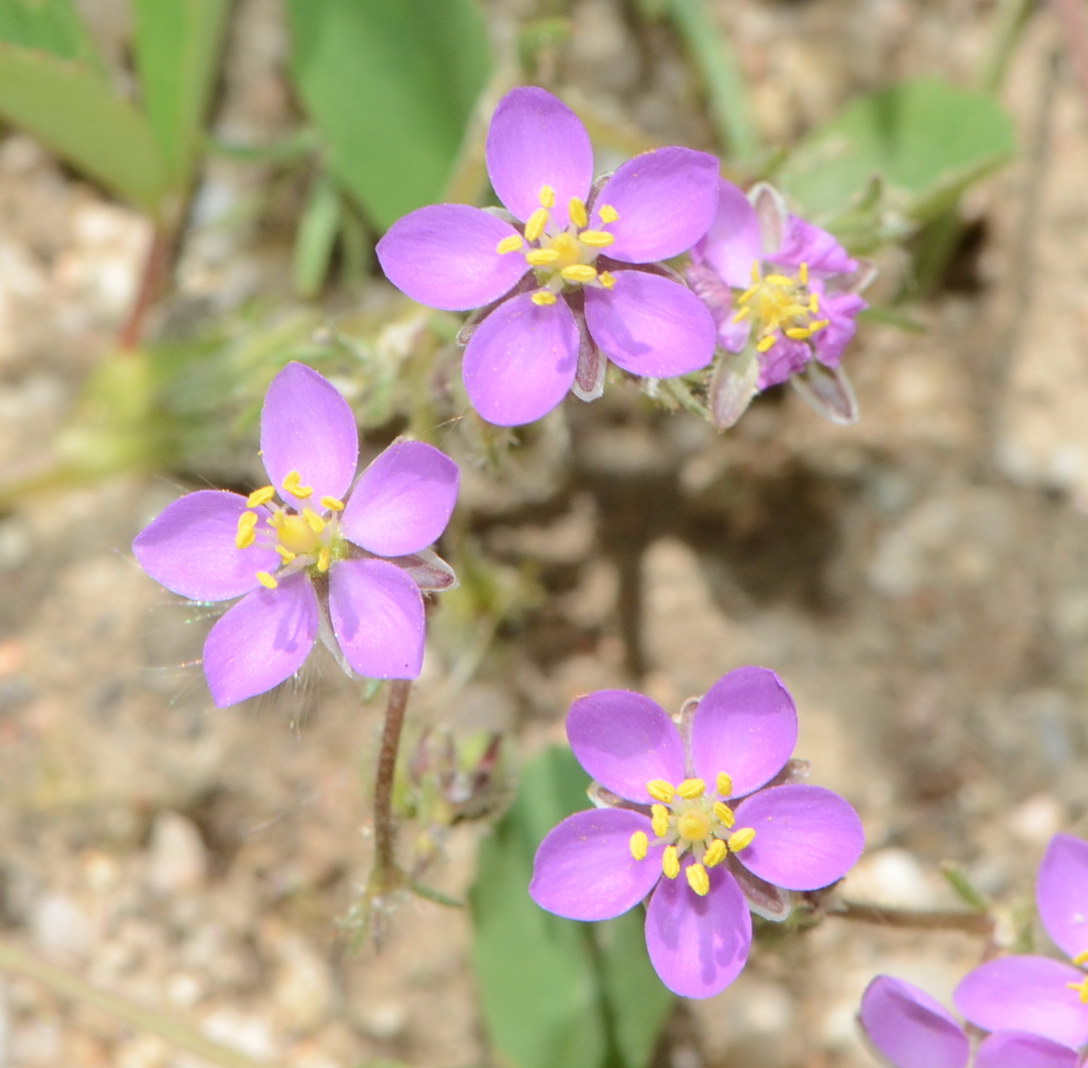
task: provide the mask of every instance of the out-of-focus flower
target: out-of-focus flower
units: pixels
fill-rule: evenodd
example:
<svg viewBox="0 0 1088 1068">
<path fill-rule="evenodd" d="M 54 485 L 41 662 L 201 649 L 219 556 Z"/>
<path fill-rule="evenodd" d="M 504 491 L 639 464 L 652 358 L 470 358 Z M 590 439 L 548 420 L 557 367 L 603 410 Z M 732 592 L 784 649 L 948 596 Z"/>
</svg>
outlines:
<svg viewBox="0 0 1088 1068">
<path fill-rule="evenodd" d="M 913 984 L 887 976 L 876 976 L 866 989 L 861 1003 L 860 1020 L 874 1047 L 895 1068 L 1014 1068 L 1078 1068 L 1080 1061 L 1078 1051 L 1036 1034 L 1007 1029 L 987 1035 L 975 1050 L 963 1028 L 941 1004 Z"/>
<path fill-rule="evenodd" d="M 499 102 L 488 132 L 486 155 L 489 179 L 507 211 L 487 211 L 466 205 L 444 204 L 424 207 L 398 220 L 377 245 L 378 258 L 389 280 L 416 302 L 447 310 L 485 309 L 486 315 L 472 328 L 464 355 L 463 378 L 470 400 L 484 419 L 503 426 L 532 422 L 554 409 L 570 389 L 586 401 L 602 392 L 606 358 L 635 376 L 677 376 L 707 366 L 714 355 L 714 323 L 701 301 L 657 263 L 687 251 L 709 226 L 717 204 L 718 161 L 712 156 L 681 147 L 662 148 L 634 157 L 601 183 L 594 183 L 592 147 L 584 126 L 567 106 L 542 88 L 524 87 L 511 91 Z"/>
<path fill-rule="evenodd" d="M 604 690 L 575 700 L 568 715 L 567 732 L 574 754 L 588 773 L 617 800 L 618 806 L 575 813 L 552 830 L 538 848 L 529 892 L 541 907 L 569 919 L 604 920 L 626 912 L 650 894 L 644 929 L 651 963 L 666 986 L 684 997 L 706 997 L 719 993 L 740 974 L 752 942 L 747 887 L 754 886 L 756 899 L 766 898 L 765 887 L 812 891 L 836 881 L 855 863 L 863 847 L 863 832 L 856 811 L 833 791 L 804 784 L 772 782 L 787 764 L 798 734 L 794 701 L 775 674 L 765 668 L 747 667 L 730 672 L 713 685 L 680 730 L 666 712 L 650 698 L 624 690 Z"/>
<path fill-rule="evenodd" d="M 455 582 L 450 567 L 428 550 L 446 526 L 457 498 L 459 475 L 456 465 L 439 450 L 419 442 L 394 442 L 365 469 L 352 491 L 358 456 L 358 434 L 350 407 L 333 385 L 309 367 L 293 361 L 278 374 L 268 389 L 261 416 L 261 454 L 270 483 L 245 497 L 228 491 L 201 490 L 172 503 L 137 536 L 132 547 L 140 566 L 169 590 L 201 602 L 242 598 L 213 625 L 204 645 L 203 669 L 216 704 L 222 708 L 274 687 L 300 668 L 319 635 L 352 671 L 362 676 L 407 679 L 420 674 L 426 625 L 421 590 L 447 588 Z"/>
<path fill-rule="evenodd" d="M 839 423 L 853 423 L 858 417 L 853 392 L 840 366 L 841 354 L 855 332 L 855 316 L 868 305 L 858 294 L 875 275 L 872 266 L 850 257 L 832 235 L 789 212 L 781 196 L 767 184 L 756 185 L 749 196 L 730 182 L 720 180 L 718 212 L 706 235 L 692 248 L 692 262 L 686 273 L 690 285 L 706 302 L 717 322 L 719 345 L 725 350 L 712 375 L 708 401 L 714 423 L 722 429 L 735 423 L 756 393 L 789 379 L 816 411 Z"/>
</svg>

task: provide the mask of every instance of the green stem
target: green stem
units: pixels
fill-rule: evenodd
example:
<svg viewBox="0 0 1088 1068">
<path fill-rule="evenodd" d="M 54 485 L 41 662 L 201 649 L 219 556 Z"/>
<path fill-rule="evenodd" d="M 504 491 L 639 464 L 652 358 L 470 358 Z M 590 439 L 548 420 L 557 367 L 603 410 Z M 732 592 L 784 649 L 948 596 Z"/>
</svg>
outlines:
<svg viewBox="0 0 1088 1068">
<path fill-rule="evenodd" d="M 866 904 L 844 900 L 828 912 L 828 915 L 851 921 L 910 930 L 955 930 L 989 937 L 993 931 L 993 920 L 987 912 L 982 911 L 910 909 Z"/>
<path fill-rule="evenodd" d="M 1004 84 L 1014 50 L 1035 6 L 1035 0 L 1002 0 L 992 40 L 979 75 L 979 88 L 990 95 L 996 95 Z"/>
</svg>

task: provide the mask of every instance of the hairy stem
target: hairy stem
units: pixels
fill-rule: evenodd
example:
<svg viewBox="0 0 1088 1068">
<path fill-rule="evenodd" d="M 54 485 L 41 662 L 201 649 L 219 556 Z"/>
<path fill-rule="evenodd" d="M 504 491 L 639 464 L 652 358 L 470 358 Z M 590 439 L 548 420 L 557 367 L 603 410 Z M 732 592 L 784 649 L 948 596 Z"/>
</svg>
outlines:
<svg viewBox="0 0 1088 1068">
<path fill-rule="evenodd" d="M 411 688 L 411 680 L 392 680 L 389 684 L 388 699 L 376 769 L 374 801 L 374 826 L 375 856 L 371 884 L 377 890 L 396 881 L 398 870 L 395 857 L 396 830 L 392 812 L 392 800 L 398 751 Z"/>
<path fill-rule="evenodd" d="M 867 904 L 844 900 L 826 914 L 850 921 L 909 930 L 953 930 L 984 936 L 992 935 L 994 921 L 986 911 L 911 909 Z"/>
</svg>

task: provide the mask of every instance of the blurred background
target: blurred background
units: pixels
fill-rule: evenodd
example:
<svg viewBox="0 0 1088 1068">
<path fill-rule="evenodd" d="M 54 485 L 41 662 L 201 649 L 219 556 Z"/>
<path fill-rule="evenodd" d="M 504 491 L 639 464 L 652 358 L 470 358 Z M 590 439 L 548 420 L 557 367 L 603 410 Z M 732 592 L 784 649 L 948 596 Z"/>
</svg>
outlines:
<svg viewBox="0 0 1088 1068">
<path fill-rule="evenodd" d="M 846 923 L 832 915 L 804 931 L 761 930 L 745 974 L 718 999 L 678 1005 L 663 994 L 643 960 L 638 917 L 593 929 L 541 915 L 524 895 L 533 849 L 555 819 L 584 805 L 585 776 L 554 751 L 572 697 L 604 686 L 639 688 L 672 710 L 739 664 L 773 666 L 794 693 L 813 781 L 849 797 L 865 820 L 870 848 L 840 891 L 852 900 L 924 908 L 964 907 L 941 870 L 951 863 L 996 910 L 999 940 L 1024 946 L 1035 864 L 1054 831 L 1088 834 L 1085 691 L 1088 662 L 1088 199 L 1088 11 L 1070 0 L 0 0 L 0 1065 L 18 1068 L 514 1066 L 518 1068 L 855 1068 L 872 1064 L 853 1023 L 861 990 L 878 970 L 916 981 L 942 1000 L 988 947 L 978 936 Z M 518 83 L 557 92 L 588 125 L 601 171 L 646 148 L 675 143 L 720 153 L 727 178 L 774 181 L 803 212 L 881 266 L 858 337 L 843 359 L 863 414 L 850 428 L 827 423 L 786 389 L 770 390 L 726 434 L 618 375 L 592 406 L 571 399 L 541 424 L 511 432 L 481 422 L 460 387 L 456 317 L 415 306 L 380 278 L 372 246 L 398 216 L 433 200 L 490 203 L 482 144 L 494 103 Z M 260 485 L 256 420 L 266 384 L 288 359 L 303 359 L 337 382 L 358 413 L 366 459 L 401 432 L 438 444 L 463 466 L 463 503 L 441 547 L 462 581 L 433 608 L 426 670 L 415 691 L 398 795 L 403 863 L 432 891 L 364 909 L 373 754 L 382 711 L 319 650 L 297 680 L 238 708 L 214 709 L 198 665 L 203 637 L 220 608 L 183 603 L 140 572 L 128 548 L 135 533 L 182 491 Z"/>
</svg>

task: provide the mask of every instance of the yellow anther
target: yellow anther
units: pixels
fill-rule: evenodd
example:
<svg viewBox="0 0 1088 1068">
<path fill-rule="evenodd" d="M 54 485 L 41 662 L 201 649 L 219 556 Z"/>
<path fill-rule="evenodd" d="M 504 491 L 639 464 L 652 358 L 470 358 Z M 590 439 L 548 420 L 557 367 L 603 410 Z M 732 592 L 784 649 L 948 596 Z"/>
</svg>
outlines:
<svg viewBox="0 0 1088 1068">
<path fill-rule="evenodd" d="M 563 268 L 560 272 L 561 276 L 568 282 L 583 284 L 593 282 L 597 277 L 597 272 L 595 268 L 587 264 L 573 264 Z"/>
<path fill-rule="evenodd" d="M 786 337 L 795 340 L 806 340 L 816 331 L 812 325 L 808 327 L 799 327 L 789 328 L 784 331 Z"/>
<path fill-rule="evenodd" d="M 709 877 L 705 867 L 702 864 L 696 863 L 689 866 L 685 872 L 688 884 L 695 893 L 700 896 L 707 896 L 710 886 Z"/>
<path fill-rule="evenodd" d="M 664 805 L 656 804 L 651 807 L 652 827 L 655 835 L 660 838 L 665 836 L 669 830 L 670 820 L 670 814 L 668 809 Z"/>
<path fill-rule="evenodd" d="M 538 306 L 550 306 L 556 304 L 557 300 L 556 294 L 548 290 L 538 290 L 532 294 L 531 301 Z"/>
<path fill-rule="evenodd" d="M 285 563 L 291 563 L 298 555 L 282 545 L 277 545 L 274 547 Z"/>
<path fill-rule="evenodd" d="M 585 245 L 594 248 L 606 248 L 613 244 L 615 240 L 615 236 L 603 230 L 584 230 L 578 236 L 578 240 Z"/>
<path fill-rule="evenodd" d="M 282 527 L 286 518 L 289 518 L 286 513 L 280 511 L 276 511 L 267 520 L 270 526 L 278 530 Z"/>
<path fill-rule="evenodd" d="M 738 852 L 748 847 L 756 836 L 755 828 L 747 827 L 734 832 L 727 840 L 728 849 L 732 852 Z"/>
<path fill-rule="evenodd" d="M 815 315 L 819 310 L 819 298 L 817 293 L 811 293 L 809 297 L 808 306 L 808 311 Z"/>
<path fill-rule="evenodd" d="M 318 554 L 317 563 L 318 570 L 322 572 L 327 572 L 331 565 L 331 548 L 327 545 L 322 547 Z"/>
<path fill-rule="evenodd" d="M 750 308 L 746 306 L 742 308 L 733 315 L 732 320 L 734 323 L 739 322 L 750 316 L 751 312 Z"/>
<path fill-rule="evenodd" d="M 814 333 L 825 328 L 829 325 L 829 320 L 823 319 L 814 322 L 810 324 L 810 330 Z"/>
<path fill-rule="evenodd" d="M 549 219 L 549 211 L 542 207 L 535 210 L 530 217 L 526 224 L 524 234 L 527 241 L 536 241 L 543 233 L 546 225 Z"/>
<path fill-rule="evenodd" d="M 682 781 L 677 787 L 677 793 L 685 799 L 690 800 L 696 799 L 704 795 L 706 787 L 704 780 L 697 778 L 693 778 Z"/>
<path fill-rule="evenodd" d="M 706 812 L 700 808 L 692 808 L 680 815 L 677 821 L 677 829 L 682 838 L 690 842 L 700 842 L 705 840 L 710 833 L 710 820 Z"/>
<path fill-rule="evenodd" d="M 275 490 L 273 486 L 269 485 L 255 490 L 247 497 L 247 508 L 254 508 L 262 505 L 270 501 L 275 495 Z"/>
<path fill-rule="evenodd" d="M 616 280 L 614 275 L 606 271 L 604 271 L 599 274 L 598 281 L 603 288 L 607 289 L 611 289 L 614 287 Z"/>
<path fill-rule="evenodd" d="M 585 227 L 588 222 L 588 216 L 585 202 L 581 198 L 573 197 L 569 199 L 568 208 L 568 212 L 570 220 L 576 227 L 581 228 Z"/>
<path fill-rule="evenodd" d="M 636 831 L 631 836 L 629 844 L 630 852 L 632 857 L 637 860 L 644 860 L 648 851 L 648 837 L 646 833 L 642 831 Z"/>
<path fill-rule="evenodd" d="M 1088 964 L 1088 948 L 1072 958 L 1072 963 L 1075 965 L 1080 966 Z"/>
<path fill-rule="evenodd" d="M 764 353 L 774 346 L 777 340 L 773 334 L 764 337 L 757 343 L 757 349 L 760 353 Z"/>
<path fill-rule="evenodd" d="M 268 589 L 273 589 L 277 588 L 278 584 L 277 580 L 269 572 L 261 571 L 256 573 L 256 577 L 261 585 Z"/>
<path fill-rule="evenodd" d="M 708 869 L 716 866 L 722 862 L 728 854 L 728 850 L 725 842 L 715 837 L 706 848 L 703 858 L 703 863 Z"/>
<path fill-rule="evenodd" d="M 666 804 L 671 802 L 675 794 L 674 787 L 666 781 L 661 779 L 647 781 L 646 787 L 647 793 L 655 800 Z"/>
<path fill-rule="evenodd" d="M 495 251 L 501 255 L 515 251 L 521 248 L 524 242 L 521 234 L 512 234 L 502 239 L 496 246 Z"/>
<path fill-rule="evenodd" d="M 807 286 L 809 279 L 809 270 L 807 262 L 802 262 L 800 265 L 798 274 L 801 284 Z"/>
<path fill-rule="evenodd" d="M 284 491 L 297 498 L 305 499 L 312 495 L 313 491 L 312 487 L 301 484 L 301 474 L 297 471 L 291 471 L 284 479 L 282 484 Z"/>
<path fill-rule="evenodd" d="M 320 502 L 327 510 L 338 512 L 343 511 L 345 507 L 345 502 L 337 498 L 327 495 L 320 497 Z"/>
<path fill-rule="evenodd" d="M 319 534 L 323 532 L 326 526 L 326 521 L 317 513 L 312 508 L 305 507 L 302 514 L 307 525 L 314 533 Z"/>
<path fill-rule="evenodd" d="M 680 869 L 680 865 L 677 850 L 675 846 L 669 846 L 663 851 L 662 860 L 662 870 L 664 875 L 670 879 L 674 879 L 678 876 Z"/>
<path fill-rule="evenodd" d="M 775 273 L 767 275 L 763 280 L 766 283 L 779 286 L 788 287 L 792 285 L 792 279 L 782 274 Z"/>
<path fill-rule="evenodd" d="M 716 777 L 716 785 L 718 794 L 724 798 L 731 796 L 733 791 L 733 781 L 730 775 L 724 772 L 719 772 Z"/>
<path fill-rule="evenodd" d="M 753 289 L 758 286 L 761 280 L 761 270 L 759 261 L 754 261 L 752 265 L 751 276 L 753 285 Z"/>
<path fill-rule="evenodd" d="M 535 267 L 551 266 L 558 262 L 560 255 L 559 251 L 553 248 L 547 248 L 545 249 L 535 249 L 528 251 L 525 255 L 526 262 Z"/>
<path fill-rule="evenodd" d="M 734 826 L 736 818 L 732 809 L 722 801 L 718 801 L 713 805 L 712 810 L 714 816 L 722 825 L 728 829 Z"/>
<path fill-rule="evenodd" d="M 598 210 L 598 215 L 603 223 L 608 224 L 617 221 L 619 217 L 619 213 L 613 206 L 605 204 L 600 206 Z"/>
<path fill-rule="evenodd" d="M 1066 984 L 1068 988 L 1078 992 L 1081 1003 L 1088 1004 L 1088 976 L 1080 982 L 1070 982 Z"/>
<path fill-rule="evenodd" d="M 258 521 L 258 513 L 246 511 L 242 513 L 238 518 L 235 542 L 237 549 L 247 549 L 255 540 L 255 527 Z"/>
<path fill-rule="evenodd" d="M 554 188 L 546 184 L 541 187 L 539 194 L 539 202 L 543 208 L 550 209 L 554 207 L 556 200 L 556 196 Z"/>
</svg>

